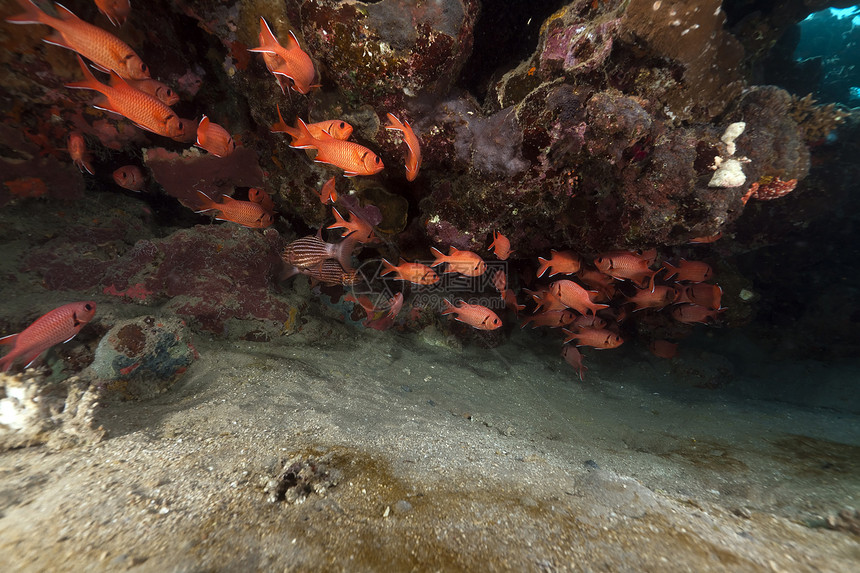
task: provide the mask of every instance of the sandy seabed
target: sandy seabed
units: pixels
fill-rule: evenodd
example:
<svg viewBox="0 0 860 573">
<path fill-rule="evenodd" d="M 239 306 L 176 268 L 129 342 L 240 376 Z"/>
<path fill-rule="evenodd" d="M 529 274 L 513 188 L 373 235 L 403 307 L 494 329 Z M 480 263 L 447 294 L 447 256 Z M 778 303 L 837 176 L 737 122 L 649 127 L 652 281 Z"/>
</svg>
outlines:
<svg viewBox="0 0 860 573">
<path fill-rule="evenodd" d="M 850 571 L 860 564 L 860 538 L 833 516 L 857 505 L 860 488 L 860 422 L 856 416 L 762 401 L 677 385 L 681 366 L 636 353 L 619 360 L 607 352 L 593 357 L 584 383 L 552 350 L 542 351 L 532 333 L 518 333 L 500 349 L 450 348 L 413 335 L 364 331 L 336 323 L 327 338 L 297 335 L 273 344 L 195 340 L 201 357 L 173 389 L 149 401 L 103 403 L 94 416 L 107 435 L 98 442 L 56 448 L 41 446 L 11 450 L 0 455 L 0 555 L 3 571 L 243 571 L 268 570 L 395 571 Z"/>
</svg>

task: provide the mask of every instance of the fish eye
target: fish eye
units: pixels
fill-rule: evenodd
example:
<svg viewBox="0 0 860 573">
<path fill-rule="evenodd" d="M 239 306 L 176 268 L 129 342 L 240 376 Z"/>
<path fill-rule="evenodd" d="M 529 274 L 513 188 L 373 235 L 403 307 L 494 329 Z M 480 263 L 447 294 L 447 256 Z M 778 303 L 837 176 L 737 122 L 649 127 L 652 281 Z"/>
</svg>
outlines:
<svg viewBox="0 0 860 573">
<path fill-rule="evenodd" d="M 345 122 L 341 121 L 339 126 L 341 129 L 345 128 Z"/>
<path fill-rule="evenodd" d="M 85 303 L 84 309 L 88 311 L 92 310 L 92 304 L 91 306 L 88 302 L 86 305 Z"/>
<path fill-rule="evenodd" d="M 142 62 L 141 63 L 141 71 L 146 72 L 148 71 L 148 68 L 146 64 Z"/>
</svg>

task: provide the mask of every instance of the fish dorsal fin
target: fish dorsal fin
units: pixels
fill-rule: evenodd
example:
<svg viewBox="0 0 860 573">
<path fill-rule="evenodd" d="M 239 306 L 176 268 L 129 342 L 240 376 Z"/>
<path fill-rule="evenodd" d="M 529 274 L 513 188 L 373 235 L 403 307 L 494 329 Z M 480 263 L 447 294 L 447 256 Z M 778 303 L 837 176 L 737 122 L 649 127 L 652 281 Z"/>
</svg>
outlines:
<svg viewBox="0 0 860 573">
<path fill-rule="evenodd" d="M 204 114 L 201 119 L 198 126 L 198 130 L 202 129 L 204 130 L 208 129 L 210 122 L 209 118 Z"/>
<path fill-rule="evenodd" d="M 277 53 L 278 49 L 282 49 L 282 47 L 273 33 L 270 27 L 265 19 L 261 16 L 260 20 L 261 26 L 261 34 L 262 45 L 258 48 L 249 51 L 253 51 L 273 53 Z"/>
<path fill-rule="evenodd" d="M 289 30 L 289 38 L 285 47 L 286 50 L 291 51 L 298 50 L 303 51 L 297 39 L 292 30 Z"/>
<path fill-rule="evenodd" d="M 114 71 L 109 69 L 109 72 L 111 77 L 110 81 L 111 85 L 123 89 L 135 89 L 121 76 Z M 139 89 L 135 91 L 140 91 Z"/>
<path fill-rule="evenodd" d="M 65 21 L 80 20 L 73 12 L 61 4 L 59 3 L 55 3 L 55 7 L 58 15 L 60 19 Z"/>
</svg>

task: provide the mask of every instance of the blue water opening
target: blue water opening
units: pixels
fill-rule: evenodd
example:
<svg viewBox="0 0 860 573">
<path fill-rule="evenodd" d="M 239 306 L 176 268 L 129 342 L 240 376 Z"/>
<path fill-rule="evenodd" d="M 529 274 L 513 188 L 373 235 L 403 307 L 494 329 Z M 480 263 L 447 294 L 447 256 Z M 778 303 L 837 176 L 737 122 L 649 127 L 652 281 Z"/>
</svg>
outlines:
<svg viewBox="0 0 860 573">
<path fill-rule="evenodd" d="M 795 60 L 804 63 L 804 69 L 816 72 L 809 77 L 810 82 L 817 83 L 815 98 L 822 102 L 839 102 L 852 106 L 860 106 L 860 5 L 841 9 L 831 8 L 812 14 L 800 23 L 800 40 L 794 53 Z"/>
</svg>

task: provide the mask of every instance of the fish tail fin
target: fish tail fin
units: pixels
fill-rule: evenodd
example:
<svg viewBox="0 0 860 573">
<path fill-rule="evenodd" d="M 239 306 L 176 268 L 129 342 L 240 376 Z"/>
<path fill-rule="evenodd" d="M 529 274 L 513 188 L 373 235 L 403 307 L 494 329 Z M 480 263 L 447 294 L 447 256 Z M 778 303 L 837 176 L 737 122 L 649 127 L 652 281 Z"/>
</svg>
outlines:
<svg viewBox="0 0 860 573">
<path fill-rule="evenodd" d="M 297 148 L 316 148 L 317 141 L 309 131 L 306 124 L 301 118 L 297 118 L 297 123 L 295 128 L 296 134 L 289 133 L 293 137 L 293 141 L 291 142 L 290 147 Z"/>
<path fill-rule="evenodd" d="M 429 266 L 433 267 L 437 266 L 445 262 L 446 257 L 441 251 L 434 247 L 431 247 L 431 252 L 436 260 Z"/>
<path fill-rule="evenodd" d="M 24 12 L 6 19 L 6 22 L 14 24 L 42 24 L 49 20 L 50 17 L 41 10 L 35 3 L 30 0 L 18 0 L 18 4 L 24 9 Z"/>
<path fill-rule="evenodd" d="M 84 80 L 82 81 L 65 84 L 65 87 L 73 89 L 87 89 L 96 91 L 105 95 L 105 85 L 98 81 L 80 56 L 76 55 L 84 75 Z"/>
<path fill-rule="evenodd" d="M 458 312 L 458 308 L 447 299 L 443 299 L 444 308 L 440 314 L 444 315 Z"/>
<path fill-rule="evenodd" d="M 209 195 L 202 191 L 198 191 L 199 196 L 198 201 L 199 209 L 194 210 L 197 213 L 199 213 L 215 209 L 218 209 L 218 205 Z"/>
<path fill-rule="evenodd" d="M 675 267 L 669 263 L 664 261 L 661 268 L 666 270 L 668 274 L 664 275 L 664 279 L 669 280 L 678 273 L 680 269 L 677 267 Z"/>
<path fill-rule="evenodd" d="M 294 142 L 299 136 L 301 132 L 296 128 L 291 127 L 287 125 L 283 118 L 280 110 L 277 104 L 277 110 L 279 121 L 271 126 L 271 132 L 277 132 L 286 133 L 292 137 Z"/>
<path fill-rule="evenodd" d="M 570 342 L 579 339 L 579 333 L 566 328 L 562 328 L 562 332 L 566 335 L 565 341 L 564 339 L 563 344 L 566 344 Z"/>
<path fill-rule="evenodd" d="M 94 173 L 91 163 L 86 157 L 73 161 L 82 173 L 84 170 L 91 175 L 95 174 Z"/>
<path fill-rule="evenodd" d="M 328 226 L 327 229 L 342 228 L 348 228 L 348 223 L 339 212 L 336 208 L 332 207 L 332 212 L 336 220 L 334 224 Z"/>
<path fill-rule="evenodd" d="M 543 257 L 538 257 L 539 265 L 536 275 L 538 277 L 542 277 L 549 269 L 551 265 L 550 260 L 542 258 Z"/>
<path fill-rule="evenodd" d="M 608 304 L 595 303 L 591 303 L 590 307 L 588 308 L 592 311 L 592 315 L 595 316 L 597 311 L 609 308 Z"/>
<path fill-rule="evenodd" d="M 298 268 L 282 260 L 282 268 L 278 278 L 279 281 L 283 281 L 288 279 L 296 275 L 300 272 Z"/>
<path fill-rule="evenodd" d="M 391 263 L 384 258 L 383 257 L 382 262 L 384 271 L 380 273 L 380 276 L 385 276 L 393 272 L 397 272 L 397 268 Z"/>
<path fill-rule="evenodd" d="M 351 237 L 348 237 L 336 244 L 333 251 L 334 257 L 345 271 L 348 272 L 353 270 L 352 263 L 352 255 L 358 240 Z"/>
</svg>

